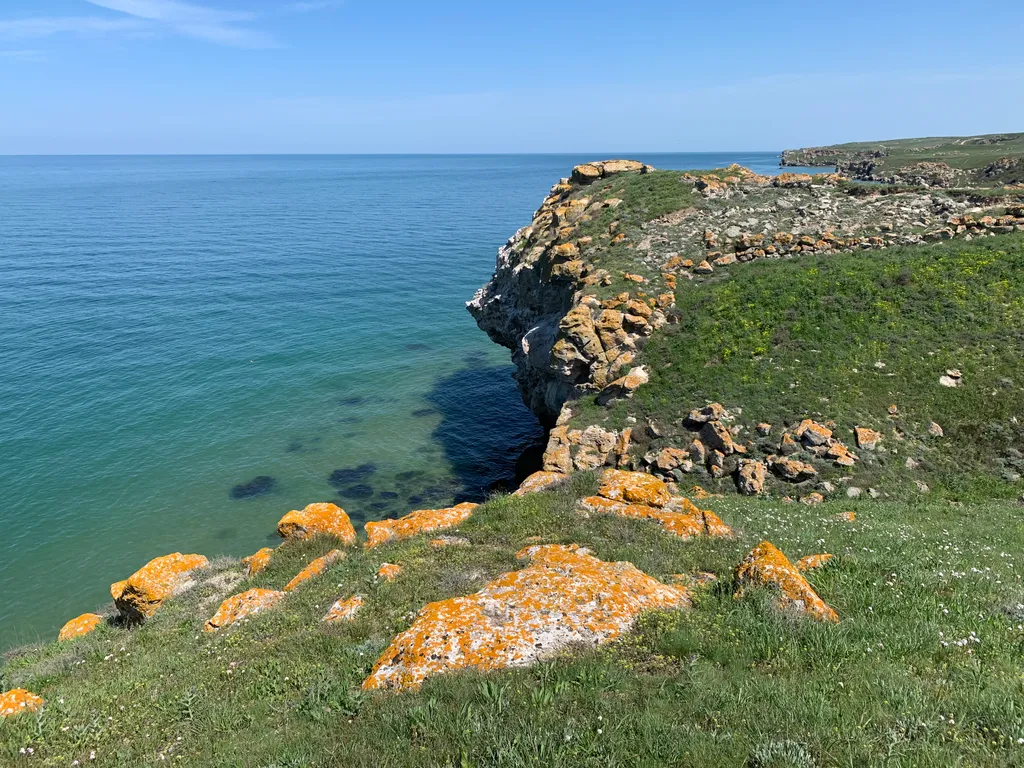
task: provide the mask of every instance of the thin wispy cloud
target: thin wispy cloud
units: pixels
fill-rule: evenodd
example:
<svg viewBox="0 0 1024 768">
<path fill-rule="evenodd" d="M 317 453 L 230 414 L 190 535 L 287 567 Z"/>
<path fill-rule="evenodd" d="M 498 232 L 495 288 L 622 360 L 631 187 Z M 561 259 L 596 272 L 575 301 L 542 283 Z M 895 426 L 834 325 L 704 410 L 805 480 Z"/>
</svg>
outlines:
<svg viewBox="0 0 1024 768">
<path fill-rule="evenodd" d="M 82 35 L 132 31 L 137 31 L 145 27 L 144 23 L 137 19 L 113 19 L 81 16 L 83 17 L 36 17 L 7 20 L 0 20 L 0 37 L 7 39 L 29 39 L 46 37 L 66 33 Z"/>
<path fill-rule="evenodd" d="M 183 35 L 223 45 L 251 48 L 277 47 L 277 42 L 268 34 L 244 25 L 255 20 L 258 15 L 244 11 L 229 11 L 173 0 L 86 0 L 93 5 L 121 13 Z"/>
<path fill-rule="evenodd" d="M 286 10 L 301 13 L 323 10 L 340 7 L 343 3 L 343 0 L 304 0 L 306 1 L 288 3 L 285 7 Z"/>
</svg>

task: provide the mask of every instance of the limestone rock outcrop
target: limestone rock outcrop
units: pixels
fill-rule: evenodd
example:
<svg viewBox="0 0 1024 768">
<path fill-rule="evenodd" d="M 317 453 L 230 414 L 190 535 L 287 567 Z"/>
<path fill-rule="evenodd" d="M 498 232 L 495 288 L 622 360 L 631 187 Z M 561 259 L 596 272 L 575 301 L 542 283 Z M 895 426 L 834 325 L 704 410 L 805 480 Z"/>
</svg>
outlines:
<svg viewBox="0 0 1024 768">
<path fill-rule="evenodd" d="M 433 510 L 417 510 L 397 519 L 366 522 L 365 527 L 368 537 L 366 548 L 372 548 L 390 542 L 405 539 L 423 533 L 455 527 L 468 519 L 479 505 L 474 503 L 466 502 L 448 508 Z"/>
<path fill-rule="evenodd" d="M 527 477 L 520 485 L 513 495 L 520 496 L 544 490 L 557 483 L 565 480 L 568 476 L 562 473 L 542 470 L 534 473 Z"/>
<path fill-rule="evenodd" d="M 228 626 L 273 607 L 285 597 L 285 592 L 266 589 L 252 589 L 227 598 L 221 605 L 213 617 L 207 621 L 204 627 L 204 631 L 213 632 Z"/>
<path fill-rule="evenodd" d="M 285 539 L 305 539 L 320 535 L 332 536 L 340 540 L 348 547 L 356 542 L 356 533 L 348 516 L 342 509 L 331 502 L 309 504 L 303 510 L 291 510 L 279 521 L 277 529 L 279 535 Z"/>
<path fill-rule="evenodd" d="M 597 216 L 602 210 L 618 206 L 622 200 L 579 197 L 580 187 L 615 173 L 646 172 L 651 169 L 635 161 L 603 161 L 578 166 L 571 177 L 555 185 L 536 213 L 531 224 L 519 230 L 498 252 L 495 275 L 467 304 L 467 308 L 492 340 L 512 350 L 515 375 L 525 402 L 545 423 L 554 423 L 564 403 L 587 392 L 600 392 L 615 380 L 620 369 L 630 365 L 653 331 L 667 320 L 658 300 L 640 301 L 627 292 L 609 301 L 598 300 L 594 286 L 610 283 L 611 275 L 590 265 L 585 251 L 592 241 L 578 235 L 578 225 Z M 641 291 L 648 279 L 642 275 L 627 276 Z M 626 391 L 617 387 L 608 396 Z M 671 303 L 672 295 L 666 293 L 666 302 Z M 619 384 L 632 385 L 632 379 Z"/>
<path fill-rule="evenodd" d="M 432 603 L 423 608 L 410 628 L 398 635 L 380 658 L 363 684 L 364 689 L 415 689 L 430 675 L 469 667 L 485 670 L 525 666 L 550 656 L 570 644 L 598 645 L 614 639 L 630 628 L 642 611 L 675 608 L 689 604 L 685 589 L 664 585 L 627 562 L 606 563 L 576 545 L 539 545 L 522 550 L 517 557 L 531 561 L 526 568 L 503 575 L 473 595 Z"/>
<path fill-rule="evenodd" d="M 90 633 L 100 626 L 103 622 L 103 617 L 94 613 L 85 613 L 65 623 L 59 633 L 58 637 L 58 641 L 64 641 L 83 636 Z"/>
<path fill-rule="evenodd" d="M 742 597 L 746 589 L 753 587 L 768 587 L 776 592 L 775 602 L 782 610 L 793 611 L 823 621 L 838 622 L 838 614 L 822 600 L 800 572 L 779 549 L 768 541 L 764 541 L 748 553 L 735 569 L 736 597 Z"/>
<path fill-rule="evenodd" d="M 153 559 L 126 580 L 111 585 L 111 594 L 120 613 L 129 621 L 137 623 L 152 617 L 163 602 L 191 587 L 194 583 L 190 578 L 190 571 L 209 565 L 207 558 L 201 555 L 174 553 Z"/>
</svg>

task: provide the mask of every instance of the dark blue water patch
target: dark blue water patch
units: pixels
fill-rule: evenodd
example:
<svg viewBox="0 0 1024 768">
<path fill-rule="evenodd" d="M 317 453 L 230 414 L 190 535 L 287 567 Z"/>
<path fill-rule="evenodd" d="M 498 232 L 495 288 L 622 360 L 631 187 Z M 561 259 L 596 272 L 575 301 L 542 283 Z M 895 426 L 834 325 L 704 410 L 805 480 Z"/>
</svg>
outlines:
<svg viewBox="0 0 1024 768">
<path fill-rule="evenodd" d="M 388 509 L 392 507 L 391 502 L 385 501 L 378 501 L 370 504 L 370 508 L 375 511 L 383 511 Z"/>
<path fill-rule="evenodd" d="M 412 412 L 412 416 L 415 418 L 422 418 L 436 414 L 437 412 L 436 408 L 424 408 L 422 409 L 418 409 Z"/>
<path fill-rule="evenodd" d="M 396 475 L 396 479 L 401 482 L 408 482 L 422 477 L 427 473 L 422 470 L 408 470 L 399 473 Z"/>
<path fill-rule="evenodd" d="M 394 500 L 400 498 L 400 494 L 396 492 L 392 491 L 382 491 L 377 494 L 381 499 Z"/>
<path fill-rule="evenodd" d="M 311 437 L 313 438 L 303 439 L 297 438 L 290 441 L 285 448 L 285 453 L 312 453 L 321 450 L 319 445 L 322 441 L 322 437 Z"/>
<path fill-rule="evenodd" d="M 376 466 L 372 464 L 364 464 L 357 467 L 337 469 L 332 472 L 328 479 L 328 483 L 333 487 L 340 488 L 366 479 L 374 474 L 377 470 Z"/>
<path fill-rule="evenodd" d="M 230 498 L 238 500 L 253 498 L 269 493 L 274 490 L 277 484 L 276 479 L 270 476 L 264 475 L 260 475 L 247 482 L 236 485 L 229 492 Z"/>
<path fill-rule="evenodd" d="M 238 533 L 238 529 L 229 527 L 227 528 L 221 528 L 215 531 L 214 538 L 219 541 L 223 541 L 230 540 L 236 537 Z"/>
<path fill-rule="evenodd" d="M 349 406 L 347 407 L 362 405 L 366 403 L 369 398 L 362 396 L 348 396 L 339 399 L 338 403 L 343 406 Z"/>
<path fill-rule="evenodd" d="M 523 478 L 540 467 L 537 447 L 543 444 L 545 433 L 534 414 L 525 407 L 512 377 L 513 366 L 490 366 L 462 369 L 438 379 L 427 400 L 436 406 L 443 418 L 432 436 L 442 448 L 460 488 L 453 494 L 457 501 L 484 501 L 496 490 L 513 487 Z"/>
<path fill-rule="evenodd" d="M 360 500 L 367 499 L 373 496 L 375 492 L 371 485 L 365 484 L 359 484 L 344 488 L 338 490 L 338 495 L 346 499 L 351 499 Z"/>
<path fill-rule="evenodd" d="M 407 503 L 411 506 L 415 507 L 421 505 L 424 501 L 424 497 L 419 495 L 412 495 L 407 498 Z"/>
</svg>

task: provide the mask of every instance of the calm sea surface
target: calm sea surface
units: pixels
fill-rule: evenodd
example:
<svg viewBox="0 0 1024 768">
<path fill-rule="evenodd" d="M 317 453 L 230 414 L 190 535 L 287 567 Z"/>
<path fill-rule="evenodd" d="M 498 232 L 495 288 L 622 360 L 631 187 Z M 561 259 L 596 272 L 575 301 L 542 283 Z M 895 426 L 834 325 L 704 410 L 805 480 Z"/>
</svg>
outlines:
<svg viewBox="0 0 1024 768">
<path fill-rule="evenodd" d="M 481 496 L 515 474 L 516 459 L 543 435 L 514 388 L 507 354 L 478 330 L 462 305 L 491 274 L 496 248 L 529 219 L 551 184 L 589 156 L 0 157 L 0 648 L 52 637 L 65 620 L 110 601 L 108 587 L 157 555 L 175 551 L 242 556 L 274 540 L 275 523 L 284 512 L 314 501 L 335 500 L 358 522 Z M 687 169 L 739 162 L 763 173 L 776 172 L 777 157 L 769 153 L 634 156 L 660 168 Z"/>
</svg>

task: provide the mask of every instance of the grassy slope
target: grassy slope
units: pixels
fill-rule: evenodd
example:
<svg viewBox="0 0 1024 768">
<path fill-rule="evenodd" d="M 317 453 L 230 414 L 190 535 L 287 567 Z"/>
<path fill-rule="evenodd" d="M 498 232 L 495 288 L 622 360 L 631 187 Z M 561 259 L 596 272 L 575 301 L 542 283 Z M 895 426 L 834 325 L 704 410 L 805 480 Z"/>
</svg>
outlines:
<svg viewBox="0 0 1024 768">
<path fill-rule="evenodd" d="M 874 502 L 816 507 L 737 499 L 712 500 L 711 505 L 741 532 L 737 541 L 677 541 L 650 524 L 607 517 L 584 520 L 573 511 L 573 500 L 590 482 L 582 475 L 570 490 L 492 501 L 461 529 L 474 546 L 434 552 L 420 539 L 351 555 L 322 578 L 289 597 L 283 608 L 213 637 L 200 631 L 213 607 L 198 608 L 202 589 L 167 605 L 148 626 L 130 633 L 107 628 L 79 641 L 24 650 L 6 663 L 5 683 L 28 685 L 49 699 L 44 714 L 0 722 L 0 765 L 66 765 L 95 751 L 98 765 L 156 765 L 162 755 L 176 764 L 206 766 L 450 765 L 455 766 L 759 765 L 766 766 L 887 765 L 902 766 L 1009 765 L 1024 755 L 1024 690 L 1019 659 L 1024 649 L 1024 587 L 1021 576 L 1024 536 L 1017 508 L 1005 503 L 894 505 Z M 532 537 L 585 544 L 605 559 L 628 559 L 655 576 L 711 569 L 723 576 L 723 584 L 699 596 L 692 611 L 647 616 L 636 633 L 605 649 L 584 649 L 532 669 L 488 675 L 471 672 L 436 678 L 415 694 L 362 696 L 357 686 L 384 645 L 426 601 L 471 591 L 495 574 L 516 566 L 512 554 Z M 745 550 L 767 536 L 793 556 L 829 550 L 841 557 L 811 579 L 843 618 L 837 627 L 789 619 L 773 611 L 761 595 L 737 601 L 729 593 L 729 571 Z M 356 589 L 369 595 L 367 609 L 350 627 L 326 628 L 318 620 L 333 599 Z M 279 586 L 328 542 L 286 546 L 272 568 L 253 583 Z M 406 570 L 393 584 L 376 584 L 371 575 L 384 559 L 405 564 Z M 857 523 L 838 522 L 834 514 L 856 508 Z M 19 757 L 22 746 L 35 749 L 31 764 Z"/>
<path fill-rule="evenodd" d="M 672 422 L 708 400 L 743 409 L 742 423 L 793 424 L 806 417 L 837 421 L 840 437 L 853 446 L 852 427 L 867 426 L 886 433 L 886 447 L 898 453 L 872 455 L 861 451 L 863 461 L 851 471 L 860 485 L 876 485 L 894 494 L 915 493 L 912 479 L 922 479 L 936 492 L 964 500 L 1018 495 L 1020 483 L 1006 481 L 1024 470 L 1020 449 L 1024 428 L 1014 418 L 1024 411 L 1024 236 L 1016 235 L 974 241 L 734 265 L 704 282 L 681 281 L 676 293 L 677 322 L 656 335 L 639 360 L 651 369 L 652 379 L 634 398 L 606 411 L 588 401 L 575 408 L 578 423 L 610 422 L 623 425 L 628 415 Z M 965 386 L 949 390 L 937 382 L 948 367 L 963 371 Z M 931 420 L 944 427 L 946 438 L 937 441 L 926 433 Z M 913 474 L 904 466 L 907 457 L 923 463 Z M 894 418 L 887 411 L 894 403 L 900 411 Z"/>
</svg>

